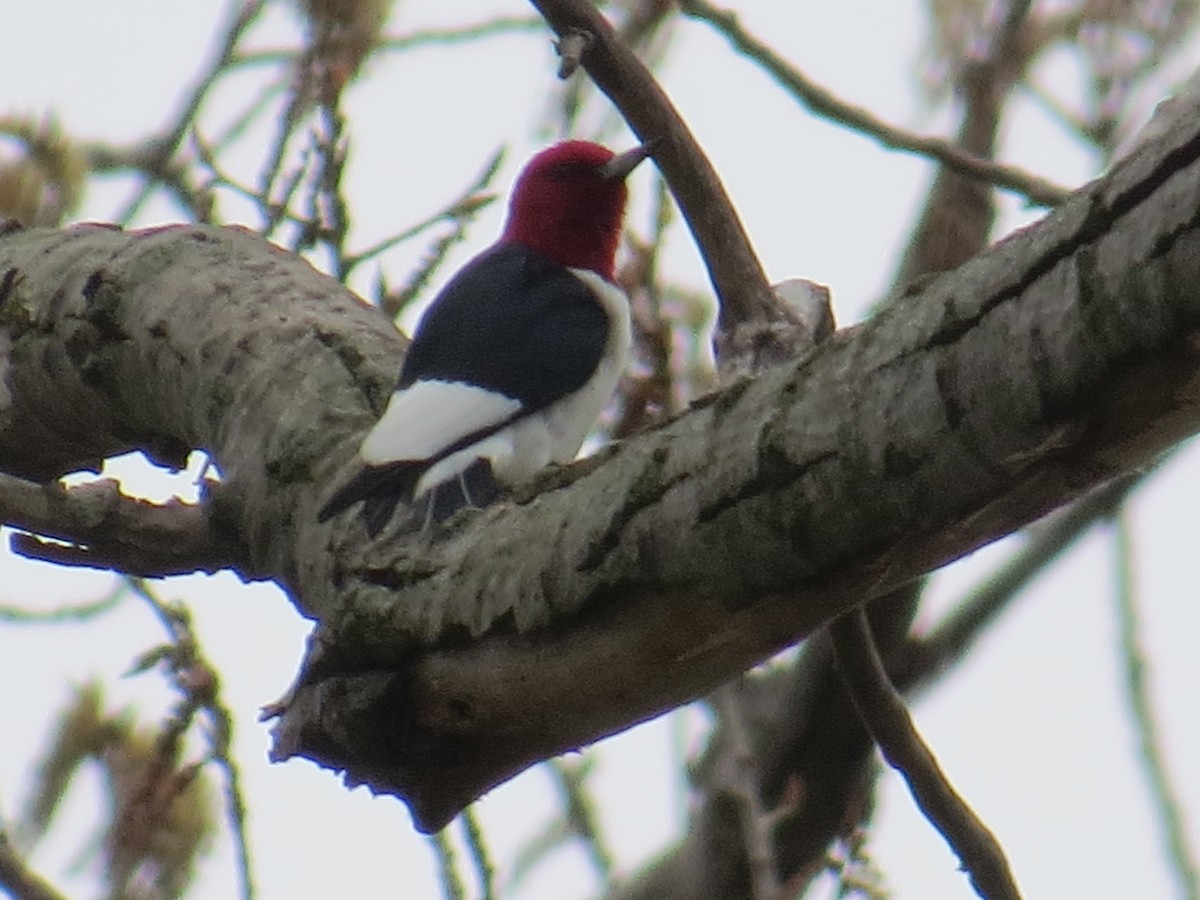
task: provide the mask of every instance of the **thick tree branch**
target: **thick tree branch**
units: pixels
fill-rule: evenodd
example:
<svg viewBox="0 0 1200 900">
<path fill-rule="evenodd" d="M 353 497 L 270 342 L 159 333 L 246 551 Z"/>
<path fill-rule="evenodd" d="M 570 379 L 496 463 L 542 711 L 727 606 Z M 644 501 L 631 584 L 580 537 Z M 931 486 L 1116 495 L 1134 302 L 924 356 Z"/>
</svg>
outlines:
<svg viewBox="0 0 1200 900">
<path fill-rule="evenodd" d="M 210 452 L 228 486 L 213 499 L 213 519 L 245 541 L 255 571 L 270 572 L 319 623 L 308 665 L 276 732 L 276 756 L 303 753 L 408 800 L 423 828 L 437 827 L 479 794 L 536 760 L 614 732 L 697 696 L 835 616 L 1041 515 L 1100 482 L 1145 464 L 1200 426 L 1200 124 L 1184 122 L 1038 224 L 893 305 L 871 323 L 830 337 L 816 353 L 730 387 L 656 431 L 630 440 L 596 460 L 546 476 L 540 489 L 456 522 L 429 541 L 365 540 L 353 516 L 319 527 L 313 512 L 349 464 L 352 448 L 390 390 L 401 342 L 388 322 L 302 262 L 240 232 L 196 226 L 133 235 L 102 229 L 13 232 L 0 237 L 0 374 L 0 467 L 43 479 L 128 447 L 174 443 Z"/>
<path fill-rule="evenodd" d="M 908 244 L 893 284 L 898 288 L 929 273 L 954 269 L 979 252 L 990 240 L 995 217 L 996 202 L 991 183 L 945 159 L 937 171 L 922 212 Z M 956 93 L 961 100 L 962 112 L 955 145 L 959 152 L 990 161 L 995 154 L 1003 111 L 1012 94 L 1012 87 L 1032 61 L 1021 39 L 1030 3 L 1020 0 L 1007 5 L 1002 22 L 996 27 L 981 55 L 967 58 L 956 78 Z"/>
<path fill-rule="evenodd" d="M 999 846 L 941 774 L 932 755 L 914 729 L 901 700 L 886 675 L 873 643 L 888 636 L 868 627 L 862 610 L 839 618 L 831 628 L 831 637 L 838 650 L 838 666 L 859 712 L 889 762 L 901 769 L 920 808 L 951 844 L 970 873 L 974 885 L 986 895 L 1015 896 L 1016 890 Z M 988 183 L 971 177 L 949 165 L 942 166 L 934 180 L 921 219 L 904 254 L 896 280 L 899 285 L 932 273 L 957 267 L 987 247 L 994 216 L 994 199 Z M 993 157 L 1001 115 L 1015 79 L 1029 63 L 1020 39 L 1031 4 L 1025 0 L 1009 3 L 981 53 L 971 56 L 959 75 L 958 92 L 964 106 L 955 151 L 979 155 L 971 158 L 984 161 Z M 915 643 L 906 639 L 904 647 L 910 651 Z M 911 665 L 913 653 L 901 657 Z"/>
<path fill-rule="evenodd" d="M 599 734 L 636 683 L 647 715 L 712 687 L 724 675 L 803 634 L 830 612 L 877 594 L 1034 517 L 1092 485 L 1153 457 L 1165 447 L 1169 421 L 1193 431 L 1196 351 L 1190 340 L 1196 298 L 1189 281 L 1193 178 L 1178 167 L 1196 154 L 1189 137 L 1173 150 L 1121 170 L 1048 221 L 893 309 L 855 334 L 835 336 L 813 360 L 774 371 L 624 448 L 568 490 L 544 493 L 531 506 L 541 525 L 497 509 L 457 548 L 438 542 L 403 584 L 400 601 L 365 617 L 361 602 L 324 628 L 324 665 L 338 670 L 337 635 L 355 634 L 359 665 L 389 667 L 386 649 L 370 639 L 400 621 L 426 640 L 483 633 L 491 620 L 514 630 L 426 654 L 400 679 L 376 672 L 313 686 L 281 735 L 285 752 L 310 740 L 294 728 L 338 700 L 343 738 L 366 722 L 345 712 L 347 694 L 383 699 L 404 684 L 412 718 L 390 734 L 389 746 L 441 733 L 445 740 L 388 766 L 396 790 L 433 782 L 435 758 L 444 784 L 468 785 L 474 761 L 445 775 L 443 760 L 492 756 L 497 773 L 522 767 L 516 751 L 506 760 L 493 736 L 540 729 L 573 707 L 581 733 Z M 370 552 L 342 574 L 368 597 L 386 576 L 385 555 Z M 571 685 L 561 694 L 529 688 L 549 684 Z M 497 672 L 522 691 L 497 689 Z M 539 626 L 573 621 L 569 634 Z M 655 647 L 642 647 L 638 635 L 657 634 Z M 381 784 L 369 761 L 359 775 Z M 800 585 L 805 602 L 784 602 Z M 583 508 L 594 511 L 595 521 L 580 521 Z M 455 614 L 454 598 L 473 600 Z"/>
</svg>

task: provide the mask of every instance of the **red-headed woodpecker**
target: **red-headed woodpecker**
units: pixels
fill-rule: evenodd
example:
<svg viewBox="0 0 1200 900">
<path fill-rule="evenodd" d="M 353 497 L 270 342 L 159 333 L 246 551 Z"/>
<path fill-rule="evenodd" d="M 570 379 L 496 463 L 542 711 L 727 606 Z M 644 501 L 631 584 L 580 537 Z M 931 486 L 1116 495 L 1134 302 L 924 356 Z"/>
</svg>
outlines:
<svg viewBox="0 0 1200 900">
<path fill-rule="evenodd" d="M 644 145 L 617 156 L 598 144 L 569 140 L 546 149 L 533 158 L 516 181 L 502 238 L 460 270 L 437 296 L 420 321 L 385 413 L 365 438 L 358 452 L 364 467 L 326 503 L 317 516 L 322 522 L 362 500 L 365 527 L 372 538 L 384 528 L 399 504 L 426 500 L 423 517 L 440 519 L 463 504 L 490 501 L 500 485 L 520 484 L 551 462 L 564 464 L 572 461 L 620 378 L 630 348 L 630 315 L 626 298 L 613 283 L 614 262 L 627 195 L 624 179 L 649 152 Z"/>
</svg>

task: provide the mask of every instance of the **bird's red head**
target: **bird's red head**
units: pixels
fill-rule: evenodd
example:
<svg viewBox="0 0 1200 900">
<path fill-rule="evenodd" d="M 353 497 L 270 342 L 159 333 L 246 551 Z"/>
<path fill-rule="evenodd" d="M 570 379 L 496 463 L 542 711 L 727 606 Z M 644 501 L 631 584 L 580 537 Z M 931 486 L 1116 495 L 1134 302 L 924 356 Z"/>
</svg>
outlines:
<svg viewBox="0 0 1200 900">
<path fill-rule="evenodd" d="M 582 141 L 568 141 L 554 145 L 535 156 L 518 177 L 512 196 L 502 240 L 524 244 L 564 265 L 593 271 L 612 281 L 615 257 L 627 196 L 624 178 L 648 153 L 648 148 L 640 147 L 619 155 L 598 144 Z"/>
</svg>

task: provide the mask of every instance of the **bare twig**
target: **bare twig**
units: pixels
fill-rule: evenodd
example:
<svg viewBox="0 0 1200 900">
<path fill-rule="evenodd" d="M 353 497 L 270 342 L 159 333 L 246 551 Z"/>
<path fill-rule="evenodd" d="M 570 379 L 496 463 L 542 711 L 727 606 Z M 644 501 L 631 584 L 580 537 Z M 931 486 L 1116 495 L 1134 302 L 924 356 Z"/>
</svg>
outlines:
<svg viewBox="0 0 1200 900">
<path fill-rule="evenodd" d="M 323 243 L 330 253 L 332 273 L 338 280 L 344 282 L 347 276 L 345 243 L 350 227 L 349 209 L 342 194 L 342 183 L 347 155 L 347 139 L 345 135 L 345 119 L 335 107 L 323 104 L 319 108 L 319 130 L 314 130 L 313 139 L 316 170 L 312 179 L 307 185 L 306 201 L 308 206 L 307 225 L 301 232 L 294 250 L 299 251 L 310 249 L 318 243 Z"/>
<path fill-rule="evenodd" d="M 919 687 L 966 654 L 991 623 L 1011 604 L 1014 599 L 1050 562 L 1082 536 L 1095 524 L 1112 516 L 1133 489 L 1141 483 L 1146 473 L 1141 472 L 1113 481 L 1029 529 L 1024 536 L 1024 543 L 1009 559 L 990 574 L 984 583 L 970 593 L 924 638 L 914 639 L 904 671 L 895 675 L 896 684 L 906 690 Z"/>
<path fill-rule="evenodd" d="M 144 144 L 138 152 L 141 157 L 136 167 L 150 176 L 123 211 L 115 217 L 117 222 L 129 222 L 148 197 L 155 183 L 161 182 L 172 186 L 176 193 L 186 198 L 188 193 L 178 176 L 171 172 L 170 162 L 180 144 L 194 125 L 201 106 L 209 92 L 228 68 L 234 57 L 238 43 L 266 6 L 266 0 L 233 0 L 229 20 L 214 57 L 185 100 L 173 123 L 163 135 Z"/>
<path fill-rule="evenodd" d="M 533 32 L 542 26 L 542 19 L 533 16 L 515 17 L 498 16 L 484 21 L 455 27 L 423 29 L 408 33 L 381 38 L 374 48 L 374 53 L 399 52 L 430 46 L 452 46 L 470 41 L 514 33 Z M 229 69 L 257 67 L 267 65 L 291 64 L 305 51 L 298 47 L 280 47 L 276 48 L 237 52 L 229 64 Z"/>
<path fill-rule="evenodd" d="M 587 780 L 594 767 L 594 757 L 587 755 L 572 764 L 561 758 L 552 760 L 548 766 L 560 791 L 567 834 L 577 837 L 582 843 L 598 875 L 606 882 L 610 881 L 614 867 L 613 857 L 602 834 L 596 812 L 596 804 L 586 789 Z"/>
<path fill-rule="evenodd" d="M 264 237 L 268 237 L 282 224 L 287 223 L 295 226 L 299 234 L 316 233 L 320 231 L 320 224 L 298 214 L 291 209 L 291 202 L 309 172 L 311 154 L 306 155 L 295 171 L 289 174 L 279 200 L 274 200 L 259 190 L 240 183 L 220 166 L 217 153 L 223 143 L 245 124 L 249 124 L 247 119 L 241 118 L 211 144 L 197 132 L 193 132 L 192 144 L 197 160 L 207 174 L 206 188 L 222 188 L 251 203 L 261 212 L 264 221 L 260 230 Z M 265 97 L 259 99 L 265 104 L 269 98 Z M 257 114 L 255 110 L 245 115 Z"/>
<path fill-rule="evenodd" d="M 809 79 L 768 46 L 743 28 L 734 14 L 702 0 L 681 0 L 680 6 L 686 15 L 707 22 L 722 34 L 744 55 L 755 61 L 792 95 L 815 114 L 840 123 L 878 141 L 886 147 L 929 157 L 963 174 L 982 179 L 998 187 L 1025 196 L 1031 203 L 1042 206 L 1053 206 L 1062 202 L 1072 191 L 1022 170 L 973 155 L 947 140 L 915 134 L 886 122 L 867 111 L 844 101 Z"/>
<path fill-rule="evenodd" d="M 292 199 L 311 164 L 310 154 L 306 154 L 303 160 L 290 174 L 285 171 L 287 148 L 307 111 L 307 102 L 298 92 L 298 86 L 293 83 L 291 95 L 277 124 L 277 131 L 259 175 L 257 192 L 263 199 L 263 209 L 267 216 L 267 221 L 261 232 L 268 238 L 285 216 Z M 276 193 L 275 186 L 282 178 L 283 184 L 279 199 L 275 201 L 270 200 Z"/>
<path fill-rule="evenodd" d="M 208 760 L 217 764 L 224 776 L 226 812 L 234 845 L 242 900 L 253 900 L 256 892 L 246 822 L 247 809 L 241 785 L 240 769 L 231 754 L 233 716 L 220 698 L 218 677 L 211 666 L 203 657 L 186 608 L 162 600 L 141 578 L 126 577 L 127 587 L 151 607 L 167 632 L 171 642 L 170 654 L 159 654 L 169 663 L 172 680 L 184 698 L 164 730 L 163 744 L 175 737 L 180 737 L 191 725 L 195 712 L 203 711 L 207 716 L 210 726 L 207 736 L 209 747 Z"/>
<path fill-rule="evenodd" d="M 474 811 L 474 807 L 467 807 L 461 817 L 469 853 L 481 887 L 482 900 L 497 900 L 498 896 L 495 883 L 495 868 L 490 855 L 480 822 Z"/>
<path fill-rule="evenodd" d="M 6 891 L 15 900 L 67 900 L 66 896 L 60 893 L 39 875 L 31 870 L 17 853 L 4 830 L 0 828 L 0 888 Z"/>
<path fill-rule="evenodd" d="M 170 155 L 190 130 L 203 101 L 218 79 L 228 68 L 234 58 L 237 46 L 248 29 L 257 19 L 267 4 L 265 0 L 234 0 L 231 9 L 230 20 L 214 58 L 191 92 L 176 118 L 176 122 L 159 142 L 163 154 Z"/>
<path fill-rule="evenodd" d="M 342 263 L 343 276 L 347 277 L 358 266 L 374 258 L 394 246 L 418 235 L 441 222 L 448 222 L 452 228 L 435 240 L 419 266 L 410 276 L 406 285 L 397 291 L 390 291 L 381 286 L 379 301 L 385 313 L 393 320 L 408 305 L 427 284 L 445 259 L 450 249 L 464 238 L 468 227 L 479 213 L 496 200 L 494 195 L 485 193 L 502 165 L 506 149 L 501 147 L 490 157 L 477 178 L 443 208 L 425 219 L 356 253 L 345 256 Z"/>
<path fill-rule="evenodd" d="M 659 277 L 658 255 L 671 222 L 673 207 L 665 181 L 660 177 L 655 180 L 655 197 L 650 232 L 645 240 L 629 235 L 626 242 L 630 250 L 629 261 L 617 272 L 617 282 L 629 298 L 634 327 L 635 357 L 646 373 L 627 374 L 622 385 L 619 410 L 609 431 L 611 438 L 620 439 L 648 427 L 684 407 L 692 398 L 688 393 L 688 385 L 679 386 L 672 367 L 675 329 L 682 324 L 669 318 L 663 308 L 664 286 Z"/>
<path fill-rule="evenodd" d="M 760 791 L 761 774 L 758 770 L 758 761 L 747 726 L 743 719 L 738 692 L 739 679 L 720 687 L 713 697 L 721 724 L 731 743 L 731 751 L 725 756 L 729 768 L 720 780 L 723 788 L 737 806 L 750 877 L 751 895 L 755 900 L 774 900 L 781 895 L 782 882 L 774 844 L 774 826 L 778 818 L 768 811 L 761 800 Z"/>
<path fill-rule="evenodd" d="M 615 862 L 603 835 L 597 815 L 596 799 L 588 792 L 587 781 L 594 768 L 595 757 L 588 752 L 573 760 L 561 757 L 549 759 L 541 769 L 551 777 L 558 792 L 560 812 L 544 824 L 540 831 L 522 843 L 506 870 L 506 889 L 513 890 L 550 854 L 564 845 L 578 842 L 601 881 L 611 886 Z"/>
<path fill-rule="evenodd" d="M 447 829 L 443 829 L 427 836 L 429 843 L 437 858 L 439 867 L 439 873 L 444 895 L 449 900 L 466 900 L 466 890 L 458 872 L 454 848 Z"/>
<path fill-rule="evenodd" d="M 1140 639 L 1134 580 L 1134 555 L 1127 516 L 1123 511 L 1114 521 L 1116 599 L 1125 690 L 1140 748 L 1140 759 L 1163 832 L 1172 873 L 1178 883 L 1180 897 L 1192 900 L 1200 899 L 1200 875 L 1191 854 L 1184 813 L 1169 776 L 1145 675 L 1146 665 Z"/>
<path fill-rule="evenodd" d="M 883 874 L 866 853 L 868 831 L 859 827 L 837 843 L 835 849 L 828 858 L 828 870 L 838 878 L 838 898 L 849 897 L 860 897 L 864 900 L 889 900 L 890 894 L 885 885 Z"/>
<path fill-rule="evenodd" d="M 438 211 L 398 233 L 383 239 L 359 252 L 345 258 L 344 263 L 347 271 L 420 234 L 439 223 L 448 221 L 457 224 L 467 221 L 496 200 L 495 195 L 479 195 L 473 185 L 470 189 Z"/>
<path fill-rule="evenodd" d="M 9 604 L 0 604 L 0 621 L 9 624 L 56 624 L 66 622 L 82 622 L 103 614 L 114 608 L 127 595 L 127 588 L 123 581 L 119 581 L 109 593 L 95 600 L 78 603 L 71 603 L 46 609 L 28 609 Z"/>
<path fill-rule="evenodd" d="M 902 774 L 923 813 L 945 838 L 959 858 L 976 892 L 988 900 L 1019 900 L 1020 894 L 998 841 L 954 789 L 917 731 L 901 698 L 892 686 L 875 647 L 865 612 L 859 608 L 834 621 L 829 628 L 836 652 L 838 668 L 863 722 L 871 733 L 888 763 Z"/>
</svg>

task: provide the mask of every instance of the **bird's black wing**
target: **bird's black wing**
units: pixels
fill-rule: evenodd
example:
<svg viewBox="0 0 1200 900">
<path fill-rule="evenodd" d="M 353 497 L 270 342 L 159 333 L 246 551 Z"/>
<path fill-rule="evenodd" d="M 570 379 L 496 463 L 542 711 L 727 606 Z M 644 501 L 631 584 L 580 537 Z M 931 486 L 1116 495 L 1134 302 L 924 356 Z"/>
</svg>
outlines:
<svg viewBox="0 0 1200 900">
<path fill-rule="evenodd" d="M 510 244 L 497 246 L 474 259 L 453 278 L 422 318 L 402 368 L 398 390 L 421 380 L 459 381 L 498 392 L 521 402 L 521 416 L 530 414 L 583 387 L 596 370 L 608 339 L 609 321 L 597 298 L 584 282 L 565 267 L 522 245 Z"/>
</svg>

